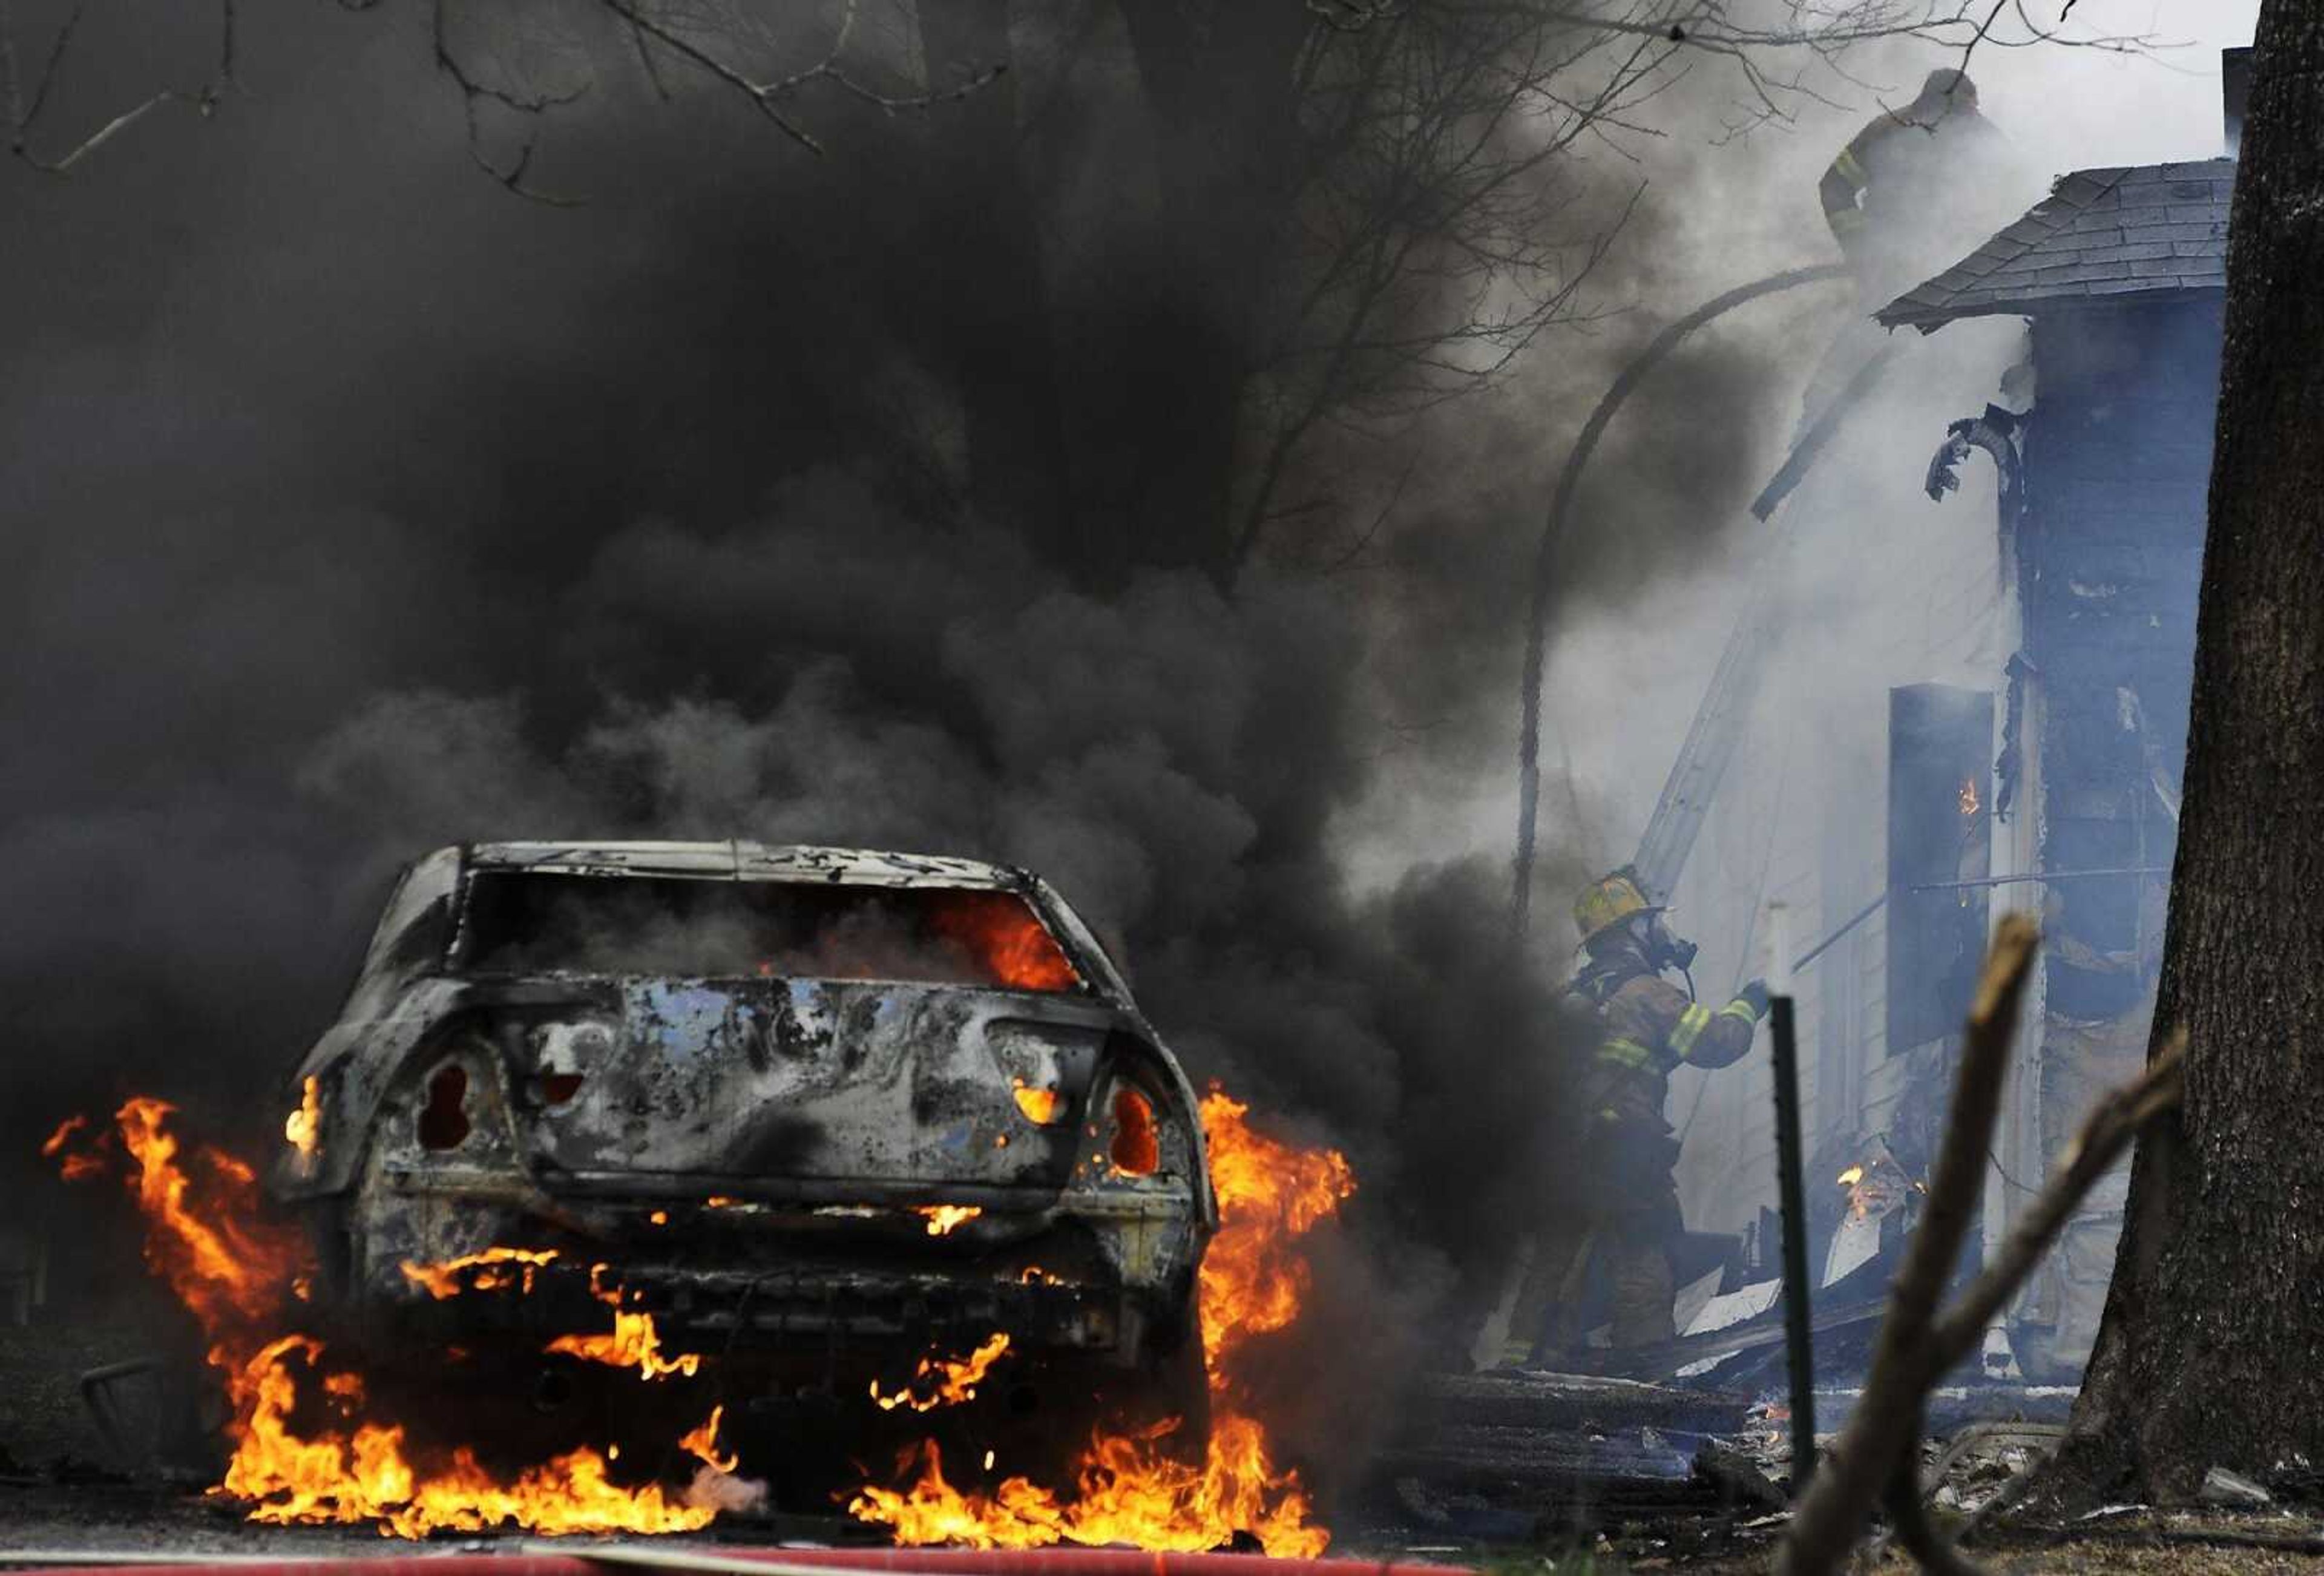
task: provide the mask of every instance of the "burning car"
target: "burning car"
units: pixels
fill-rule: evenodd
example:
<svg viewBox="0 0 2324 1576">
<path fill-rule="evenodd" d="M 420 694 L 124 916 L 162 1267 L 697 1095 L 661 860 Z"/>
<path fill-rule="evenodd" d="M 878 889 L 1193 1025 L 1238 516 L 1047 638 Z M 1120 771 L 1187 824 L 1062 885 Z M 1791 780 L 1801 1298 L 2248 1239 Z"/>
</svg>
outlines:
<svg viewBox="0 0 2324 1576">
<path fill-rule="evenodd" d="M 1172 1416 L 1199 1451 L 1206 1403 L 1196 1274 L 1217 1217 L 1193 1089 L 1089 929 L 1044 881 L 1028 872 L 954 858 L 742 843 L 482 843 L 432 852 L 401 875 L 340 1015 L 298 1065 L 272 1194 L 301 1217 L 314 1245 L 313 1308 L 374 1352 L 431 1352 L 429 1383 L 454 1383 L 462 1363 L 555 1412 L 591 1378 L 688 1373 L 713 1358 L 731 1435 L 811 1411 L 928 1430 L 937 1407 L 986 1452 L 1086 1442 L 1093 1425 Z"/>
</svg>

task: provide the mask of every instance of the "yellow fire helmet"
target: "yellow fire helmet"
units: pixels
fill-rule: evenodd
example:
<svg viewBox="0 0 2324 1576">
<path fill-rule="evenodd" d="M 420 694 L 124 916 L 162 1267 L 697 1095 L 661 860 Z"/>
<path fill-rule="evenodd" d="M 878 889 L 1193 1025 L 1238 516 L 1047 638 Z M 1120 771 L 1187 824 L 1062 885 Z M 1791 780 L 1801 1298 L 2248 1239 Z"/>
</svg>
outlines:
<svg viewBox="0 0 2324 1576">
<path fill-rule="evenodd" d="M 1582 942 L 1637 914 L 1655 912 L 1662 908 L 1648 901 L 1630 868 L 1626 865 L 1583 889 L 1576 898 L 1572 914 Z"/>
</svg>

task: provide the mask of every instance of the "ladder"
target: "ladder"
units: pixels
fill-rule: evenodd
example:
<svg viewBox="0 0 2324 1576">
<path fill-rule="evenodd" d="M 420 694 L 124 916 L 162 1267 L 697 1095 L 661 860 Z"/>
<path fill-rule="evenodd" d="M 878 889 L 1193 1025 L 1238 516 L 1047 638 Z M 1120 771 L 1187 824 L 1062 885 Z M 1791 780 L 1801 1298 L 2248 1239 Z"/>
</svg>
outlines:
<svg viewBox="0 0 2324 1576">
<path fill-rule="evenodd" d="M 1655 904 L 1668 904 L 1747 724 L 1775 638 L 1782 561 L 1790 536 L 1780 529 L 1775 546 L 1760 558 L 1739 617 L 1707 687 L 1631 863 L 1643 893 Z M 1862 365 L 1799 436 L 1783 465 L 1748 508 L 1761 524 L 1772 519 L 1829 442 L 1849 411 L 1870 392 L 1892 359 L 1893 350 L 1886 345 Z"/>
</svg>

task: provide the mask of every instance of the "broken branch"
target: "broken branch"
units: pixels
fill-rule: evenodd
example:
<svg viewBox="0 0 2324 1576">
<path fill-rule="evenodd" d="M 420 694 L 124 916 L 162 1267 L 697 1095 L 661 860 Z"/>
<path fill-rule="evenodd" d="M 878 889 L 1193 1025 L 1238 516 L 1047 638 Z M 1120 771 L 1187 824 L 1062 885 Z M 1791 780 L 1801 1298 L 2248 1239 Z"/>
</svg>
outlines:
<svg viewBox="0 0 2324 1576">
<path fill-rule="evenodd" d="M 1997 926 L 1968 1022 L 1950 1121 L 1931 1180 L 1927 1204 L 1894 1286 L 1867 1384 L 1827 1467 L 1800 1503 L 1779 1556 L 1777 1570 L 1790 1576 L 1833 1571 L 1857 1540 L 1906 1454 L 1928 1385 L 1923 1376 L 1928 1332 L 1978 1196 L 2017 1008 L 2039 935 L 2032 920 L 2012 914 Z"/>
<path fill-rule="evenodd" d="M 1987 1325 L 2038 1263 L 2090 1187 L 2116 1164 L 2144 1125 L 2178 1106 L 2182 1092 L 2186 1032 L 2182 1028 L 2139 1079 L 2107 1094 L 2091 1112 L 2068 1150 L 2068 1165 L 2049 1180 L 2009 1234 L 2000 1253 L 1930 1333 L 1936 1372 L 1950 1369 L 1978 1345 Z"/>
<path fill-rule="evenodd" d="M 1884 1498 L 1897 1541 L 1923 1567 L 1941 1576 L 1980 1576 L 1980 1567 L 1960 1553 L 1929 1521 L 1913 1451 L 1907 1450 L 1900 1456 L 1890 1476 Z M 1906 1440 L 1918 1439 L 1925 1425 L 1925 1406 L 1916 1403 L 1912 1411 Z"/>
<path fill-rule="evenodd" d="M 2038 938 L 2031 920 L 2011 915 L 1997 927 L 1968 1024 L 1952 1110 L 1932 1183 L 1928 1205 L 1893 1290 L 1872 1369 L 1857 1407 L 1831 1452 L 1831 1462 L 1802 1500 L 1779 1555 L 1777 1569 L 1787 1576 L 1818 1576 L 1839 1568 L 1878 1504 L 1885 1502 L 1899 1541 L 1923 1567 L 1945 1576 L 1971 1576 L 1979 1569 L 1930 1525 L 1922 1504 L 1913 1453 L 1930 1387 L 1978 1344 L 1990 1321 L 2029 1275 L 2083 1198 L 2148 1122 L 2176 1108 L 2181 1093 L 2185 1035 L 2175 1037 L 2140 1079 L 2104 1099 L 2087 1119 L 2070 1150 L 2067 1164 L 2046 1183 L 1995 1258 L 1949 1313 L 1939 1313 L 1942 1293 L 1981 1189 L 2016 1009 Z"/>
</svg>

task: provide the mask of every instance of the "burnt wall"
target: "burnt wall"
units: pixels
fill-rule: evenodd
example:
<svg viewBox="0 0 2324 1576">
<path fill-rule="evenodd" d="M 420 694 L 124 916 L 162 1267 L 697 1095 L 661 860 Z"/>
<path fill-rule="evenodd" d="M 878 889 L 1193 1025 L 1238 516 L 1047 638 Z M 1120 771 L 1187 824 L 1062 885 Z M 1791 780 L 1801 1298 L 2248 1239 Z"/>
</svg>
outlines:
<svg viewBox="0 0 2324 1576">
<path fill-rule="evenodd" d="M 2026 439 L 2026 506 L 2017 546 L 2025 647 L 2035 697 L 2025 723 L 2038 732 L 2043 869 L 2060 871 L 2169 866 L 2175 843 L 2175 803 L 2182 769 L 2220 345 L 2219 303 L 2214 297 L 2169 304 L 2088 309 L 2037 319 L 2033 329 L 2039 400 Z M 2112 879 L 2065 882 L 2050 889 L 2048 1010 L 2074 1019 L 2107 1019 L 2135 1009 L 2150 987 L 2160 940 L 2161 880 Z"/>
</svg>

